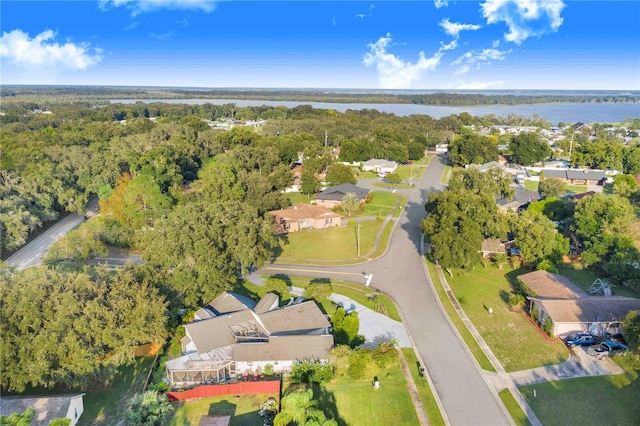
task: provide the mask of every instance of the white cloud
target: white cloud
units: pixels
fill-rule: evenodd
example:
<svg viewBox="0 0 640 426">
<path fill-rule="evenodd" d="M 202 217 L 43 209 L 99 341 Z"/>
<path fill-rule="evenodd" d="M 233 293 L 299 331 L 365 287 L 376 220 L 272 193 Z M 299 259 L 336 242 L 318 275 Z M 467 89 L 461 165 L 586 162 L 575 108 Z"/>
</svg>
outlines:
<svg viewBox="0 0 640 426">
<path fill-rule="evenodd" d="M 483 27 L 480 25 L 470 24 L 466 24 L 450 22 L 448 18 L 444 18 L 439 24 L 444 30 L 446 34 L 450 35 L 458 39 L 460 31 L 474 31 Z"/>
<path fill-rule="evenodd" d="M 364 56 L 363 62 L 367 67 L 376 66 L 380 88 L 391 89 L 397 89 L 410 88 L 413 82 L 417 81 L 426 73 L 433 70 L 438 66 L 445 51 L 453 49 L 457 46 L 457 41 L 455 40 L 448 44 L 443 44 L 433 56 L 429 58 L 426 57 L 423 51 L 419 52 L 419 58 L 416 63 L 406 62 L 386 50 L 392 42 L 391 34 L 387 33 L 386 37 L 382 37 L 375 43 L 368 44 L 369 50 Z"/>
<path fill-rule="evenodd" d="M 451 63 L 451 65 L 461 65 L 454 73 L 454 75 L 464 74 L 470 71 L 472 64 L 477 69 L 486 63 L 490 63 L 493 61 L 504 60 L 506 56 L 511 51 L 504 51 L 491 48 L 492 49 L 474 50 L 470 51 L 461 56 Z"/>
<path fill-rule="evenodd" d="M 503 85 L 505 81 L 499 80 L 501 81 L 479 82 L 474 82 L 461 84 L 457 86 L 457 89 L 466 90 L 484 90 Z"/>
<path fill-rule="evenodd" d="M 483 14 L 489 24 L 500 22 L 505 22 L 509 29 L 509 32 L 505 34 L 505 40 L 519 44 L 530 37 L 539 36 L 557 31 L 564 21 L 560 14 L 565 5 L 561 0 L 488 0 L 480 6 Z"/>
<path fill-rule="evenodd" d="M 8 32 L 4 32 L 0 40 L 0 57 L 6 58 L 12 63 L 26 68 L 41 67 L 46 67 L 52 71 L 59 69 L 74 70 L 82 70 L 96 64 L 102 60 L 102 50 L 98 48 L 91 48 L 89 43 L 83 42 L 77 44 L 69 41 L 63 44 L 55 42 L 56 33 L 51 30 L 46 30 L 32 38 L 26 33 L 18 29 Z"/>
<path fill-rule="evenodd" d="M 159 41 L 163 41 L 171 39 L 175 33 L 175 31 L 170 31 L 162 33 L 157 33 L 152 31 L 150 34 L 150 37 Z"/>
<path fill-rule="evenodd" d="M 448 1 L 446 0 L 434 0 L 434 4 L 437 9 L 448 6 Z"/>
<path fill-rule="evenodd" d="M 215 10 L 218 0 L 99 0 L 99 5 L 102 10 L 107 10 L 113 7 L 119 7 L 123 6 L 130 10 L 133 17 L 143 13 L 152 12 L 164 9 L 171 10 L 197 10 L 209 13 Z"/>
<path fill-rule="evenodd" d="M 333 26 L 337 26 L 338 25 L 338 21 L 337 21 L 335 16 L 333 16 L 332 19 L 332 24 Z"/>
<path fill-rule="evenodd" d="M 363 19 L 363 18 L 372 16 L 373 8 L 374 10 L 375 6 L 374 4 L 370 4 L 368 10 L 368 14 L 362 14 L 364 13 L 358 14 L 355 16 L 358 18 Z"/>
</svg>

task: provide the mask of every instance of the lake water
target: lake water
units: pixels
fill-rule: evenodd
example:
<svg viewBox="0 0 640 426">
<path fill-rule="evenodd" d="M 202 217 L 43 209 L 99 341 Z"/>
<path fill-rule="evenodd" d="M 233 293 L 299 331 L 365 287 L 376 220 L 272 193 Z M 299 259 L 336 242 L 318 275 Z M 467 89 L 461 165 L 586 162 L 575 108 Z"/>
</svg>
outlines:
<svg viewBox="0 0 640 426">
<path fill-rule="evenodd" d="M 474 116 L 481 116 L 492 114 L 499 116 L 505 116 L 511 114 L 527 117 L 531 117 L 535 114 L 555 124 L 562 122 L 570 123 L 581 122 L 613 123 L 620 122 L 627 118 L 640 118 L 640 104 L 626 103 L 558 103 L 515 105 L 455 106 L 443 106 L 408 104 L 337 103 L 291 101 L 241 100 L 225 99 L 117 99 L 110 102 L 115 103 L 131 104 L 136 102 L 151 103 L 157 102 L 179 104 L 191 104 L 198 105 L 208 103 L 218 105 L 233 103 L 240 107 L 270 105 L 291 108 L 301 105 L 308 105 L 318 109 L 332 109 L 337 111 L 344 112 L 349 109 L 353 110 L 374 109 L 381 112 L 392 113 L 398 116 L 406 116 L 416 114 L 428 115 L 436 119 L 453 114 L 467 112 Z"/>
</svg>

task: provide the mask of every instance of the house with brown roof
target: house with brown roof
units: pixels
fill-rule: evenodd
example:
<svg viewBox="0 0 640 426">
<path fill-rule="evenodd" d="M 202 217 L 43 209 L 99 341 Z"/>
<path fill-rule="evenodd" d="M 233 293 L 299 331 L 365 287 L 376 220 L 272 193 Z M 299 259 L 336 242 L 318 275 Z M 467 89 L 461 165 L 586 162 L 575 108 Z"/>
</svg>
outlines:
<svg viewBox="0 0 640 426">
<path fill-rule="evenodd" d="M 540 270 L 518 276 L 519 281 L 526 286 L 529 312 L 536 310 L 538 321 L 543 324 L 548 317 L 553 323 L 551 333 L 556 336 L 564 336 L 577 332 L 589 332 L 595 335 L 602 336 L 606 333 L 616 334 L 621 332 L 621 321 L 631 310 L 640 310 L 640 300 L 621 296 L 597 296 L 589 294 L 581 289 L 569 279 L 560 275 Z"/>
<path fill-rule="evenodd" d="M 294 232 L 305 229 L 321 229 L 334 226 L 341 226 L 342 217 L 337 213 L 322 206 L 301 203 L 282 210 L 269 211 L 269 214 L 273 216 L 276 224 L 276 233 L 283 233 Z"/>
<path fill-rule="evenodd" d="M 277 371 L 289 371 L 295 362 L 305 360 L 327 361 L 333 344 L 333 337 L 330 331 L 330 323 L 313 300 L 280 307 L 278 295 L 269 293 L 257 303 L 234 293 L 224 292 L 202 309 L 210 316 L 185 325 L 185 335 L 181 340 L 183 356 L 166 361 L 166 376 L 173 387 L 185 387 L 207 383 L 218 383 L 262 371 L 269 364 Z M 206 317 L 203 313 L 195 318 Z"/>
<path fill-rule="evenodd" d="M 544 175 L 544 178 L 554 178 L 559 179 L 568 184 L 575 185 L 602 185 L 606 179 L 606 173 L 601 170 L 579 169 L 542 169 L 540 173 Z"/>
</svg>

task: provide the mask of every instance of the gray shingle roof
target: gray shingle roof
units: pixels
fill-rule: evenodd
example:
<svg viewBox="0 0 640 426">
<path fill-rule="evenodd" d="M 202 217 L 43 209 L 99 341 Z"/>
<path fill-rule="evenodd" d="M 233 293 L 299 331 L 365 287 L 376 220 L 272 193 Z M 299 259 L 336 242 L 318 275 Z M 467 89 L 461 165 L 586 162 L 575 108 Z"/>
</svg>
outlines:
<svg viewBox="0 0 640 426">
<path fill-rule="evenodd" d="M 348 183 L 344 183 L 336 186 L 330 187 L 320 192 L 315 199 L 324 200 L 341 201 L 345 194 L 350 193 L 355 193 L 359 200 L 365 199 L 369 192 L 369 190 L 361 188 L 353 184 Z"/>
</svg>

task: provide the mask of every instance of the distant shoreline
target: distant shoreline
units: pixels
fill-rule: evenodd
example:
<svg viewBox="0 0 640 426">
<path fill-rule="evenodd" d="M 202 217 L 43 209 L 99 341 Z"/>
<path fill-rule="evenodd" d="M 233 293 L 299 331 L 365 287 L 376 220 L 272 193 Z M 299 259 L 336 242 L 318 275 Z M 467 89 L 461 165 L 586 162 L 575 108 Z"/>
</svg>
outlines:
<svg viewBox="0 0 640 426">
<path fill-rule="evenodd" d="M 595 103 L 616 104 L 640 104 L 640 90 L 464 90 L 395 90 L 373 89 L 325 89 L 225 88 L 140 87 L 118 86 L 55 86 L 33 85 L 1 85 L 0 96 L 4 99 L 23 96 L 45 96 L 74 95 L 95 98 L 99 100 L 122 99 L 155 99 L 159 100 L 176 99 L 217 99 L 259 101 L 304 102 L 314 102 L 348 104 L 393 104 L 445 106 L 504 106 L 567 103 L 591 104 Z"/>
</svg>

